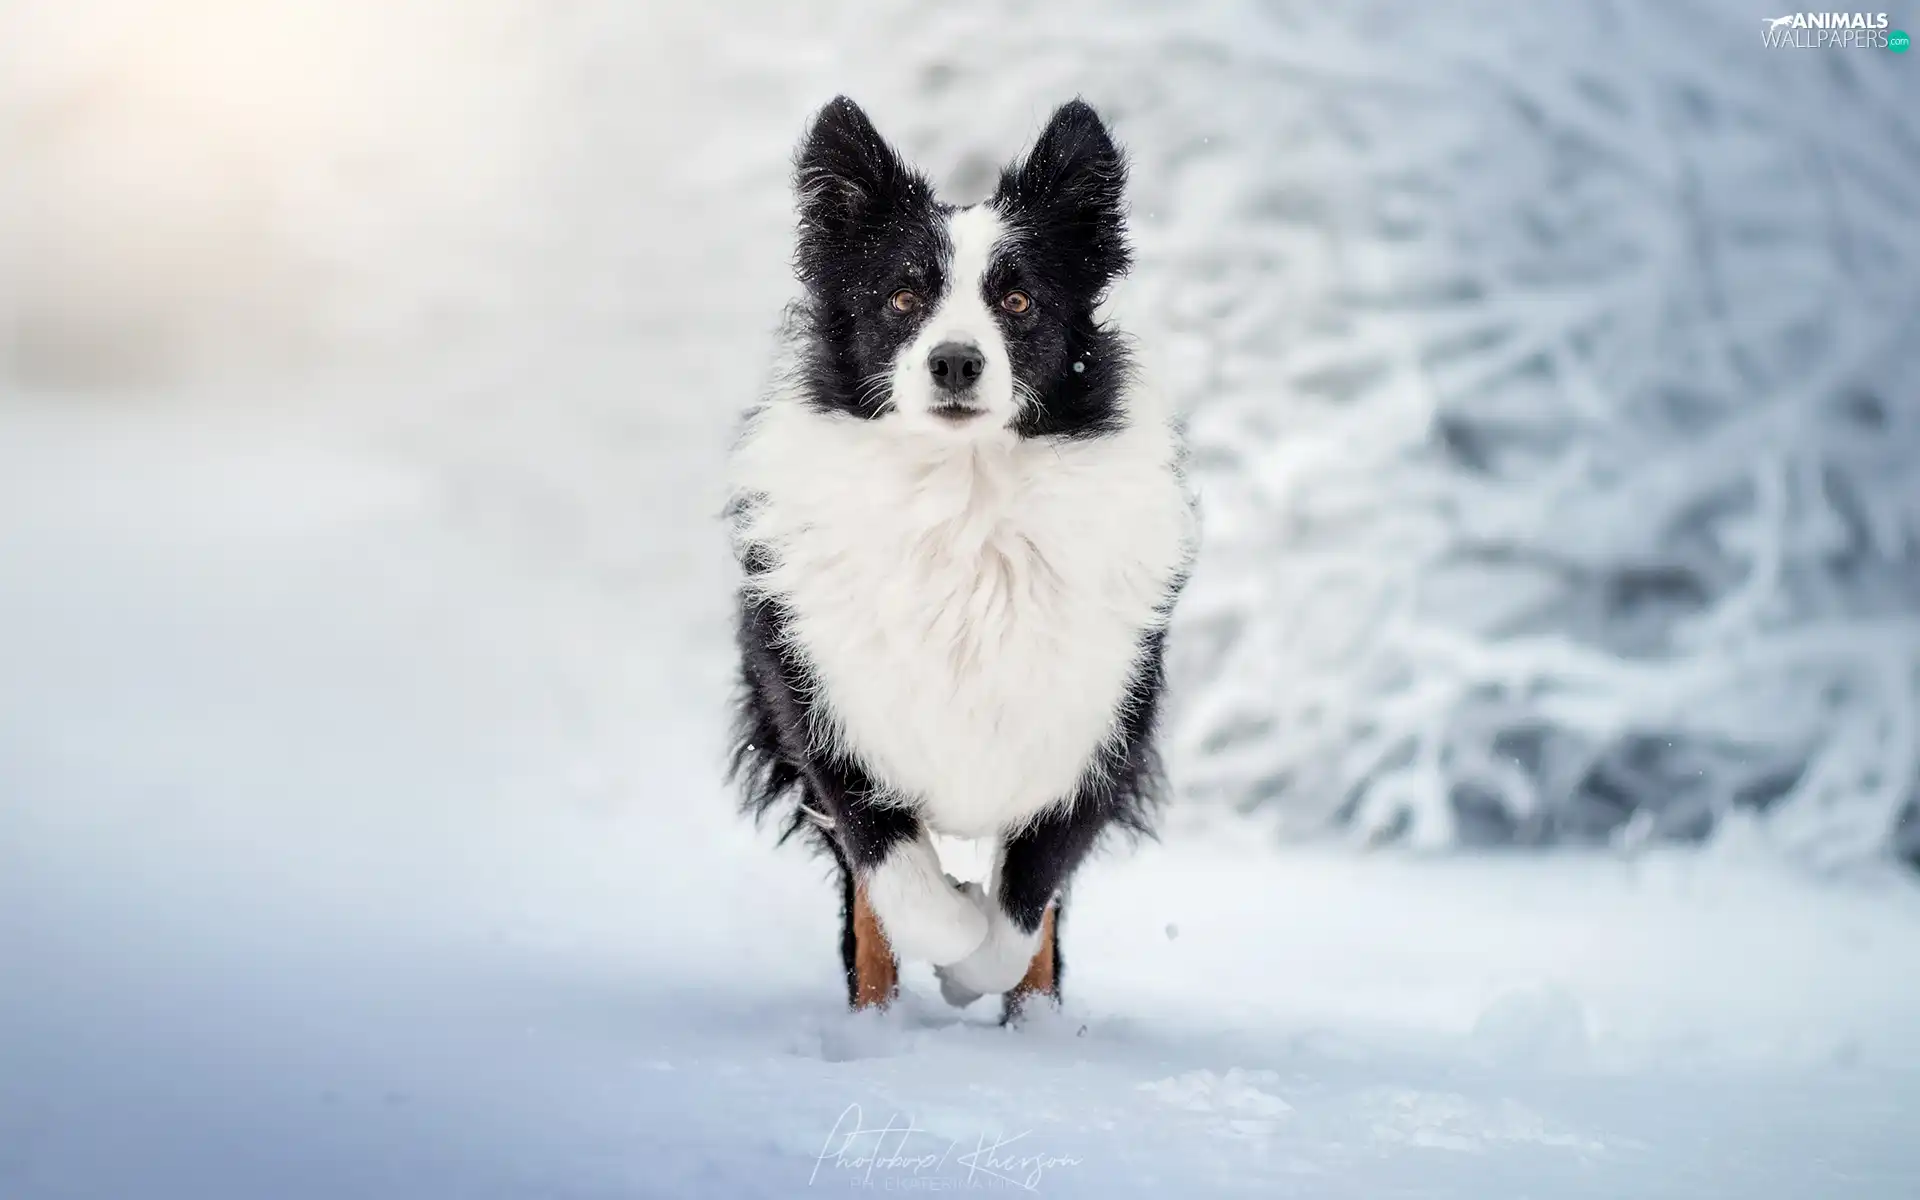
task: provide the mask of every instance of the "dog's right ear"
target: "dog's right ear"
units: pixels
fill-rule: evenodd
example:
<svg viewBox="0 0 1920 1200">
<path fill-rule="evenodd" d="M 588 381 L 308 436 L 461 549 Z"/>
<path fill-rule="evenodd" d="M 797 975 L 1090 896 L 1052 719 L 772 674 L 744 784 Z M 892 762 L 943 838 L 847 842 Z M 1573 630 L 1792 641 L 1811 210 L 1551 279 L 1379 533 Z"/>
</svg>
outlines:
<svg viewBox="0 0 1920 1200">
<path fill-rule="evenodd" d="M 879 134 L 863 110 L 846 96 L 838 96 L 819 112 L 797 154 L 794 180 L 804 249 L 808 241 L 843 239 L 865 225 L 882 222 L 897 214 L 905 206 L 928 197 L 927 183 L 910 170 Z"/>
</svg>

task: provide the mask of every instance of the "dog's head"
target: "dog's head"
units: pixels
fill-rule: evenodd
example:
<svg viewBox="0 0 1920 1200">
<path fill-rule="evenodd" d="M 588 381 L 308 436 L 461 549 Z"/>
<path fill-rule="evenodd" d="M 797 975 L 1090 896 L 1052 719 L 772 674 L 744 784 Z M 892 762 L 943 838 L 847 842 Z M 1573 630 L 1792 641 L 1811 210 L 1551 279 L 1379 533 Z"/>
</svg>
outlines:
<svg viewBox="0 0 1920 1200">
<path fill-rule="evenodd" d="M 870 419 L 898 420 L 960 436 L 1009 428 L 1025 436 L 1096 433 L 1117 419 L 1118 381 L 1127 368 L 1118 339 L 1097 324 L 1095 310 L 1110 284 L 1130 263 L 1124 227 L 1125 162 L 1094 109 L 1078 99 L 1057 109 L 1026 159 L 1006 168 L 990 201 L 959 209 L 937 201 L 926 179 L 901 160 L 855 103 L 841 96 L 821 110 L 799 151 L 795 178 L 800 220 L 796 267 L 810 297 L 818 337 L 812 365 L 814 403 Z"/>
</svg>

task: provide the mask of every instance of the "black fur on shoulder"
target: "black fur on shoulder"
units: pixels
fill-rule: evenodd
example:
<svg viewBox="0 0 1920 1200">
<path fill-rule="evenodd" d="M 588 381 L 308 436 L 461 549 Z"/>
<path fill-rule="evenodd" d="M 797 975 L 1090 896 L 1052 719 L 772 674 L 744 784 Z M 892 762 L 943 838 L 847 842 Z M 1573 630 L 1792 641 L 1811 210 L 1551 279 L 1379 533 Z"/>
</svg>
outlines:
<svg viewBox="0 0 1920 1200">
<path fill-rule="evenodd" d="M 811 691 L 805 667 L 785 644 L 785 616 L 776 600 L 755 594 L 750 587 L 741 591 L 737 627 L 740 673 L 734 711 L 734 731 L 727 780 L 741 790 L 741 809 L 758 823 L 775 810 L 782 814 L 781 843 L 798 834 L 816 835 L 822 849 L 833 849 L 820 816 L 810 816 L 804 792 L 804 766 L 812 737 L 812 723 L 805 697 Z M 750 578 L 765 568 L 756 551 L 748 551 L 742 564 Z"/>
<path fill-rule="evenodd" d="M 1116 735 L 1105 744 L 1090 767 L 1081 798 L 1103 806 L 1114 828 L 1136 838 L 1154 838 L 1157 815 L 1166 798 L 1166 780 L 1156 741 L 1160 699 L 1165 687 L 1164 630 L 1155 630 L 1144 636 L 1135 673 L 1123 706 Z"/>
</svg>

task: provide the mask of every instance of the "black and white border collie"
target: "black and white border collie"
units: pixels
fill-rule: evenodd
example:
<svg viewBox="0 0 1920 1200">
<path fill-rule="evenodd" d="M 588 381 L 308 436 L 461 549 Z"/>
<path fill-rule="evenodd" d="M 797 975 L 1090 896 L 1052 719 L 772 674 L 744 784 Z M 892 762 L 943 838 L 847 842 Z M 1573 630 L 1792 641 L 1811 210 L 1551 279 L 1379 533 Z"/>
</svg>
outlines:
<svg viewBox="0 0 1920 1200">
<path fill-rule="evenodd" d="M 787 833 L 809 830 L 834 857 L 842 875 L 844 965 L 853 1006 L 884 1005 L 895 992 L 899 958 L 933 963 L 949 1003 L 1004 993 L 1010 1016 L 1027 993 L 1060 994 L 1059 907 L 1068 878 L 1110 826 L 1147 832 L 1158 791 L 1153 729 L 1163 683 L 1162 636 L 1194 542 L 1175 422 L 1133 370 L 1125 341 L 1096 311 L 1131 258 L 1124 227 L 1125 162 L 1093 108 L 1077 99 L 1056 111 L 1027 158 L 1004 171 L 991 200 L 962 208 L 942 203 L 844 96 L 820 111 L 797 154 L 798 272 L 805 296 L 789 310 L 773 394 L 750 411 L 734 456 L 730 521 L 745 575 L 738 616 L 743 688 L 733 766 L 754 815 L 789 804 Z M 995 840 L 989 884 L 958 884 L 942 870 L 931 833 Z"/>
</svg>

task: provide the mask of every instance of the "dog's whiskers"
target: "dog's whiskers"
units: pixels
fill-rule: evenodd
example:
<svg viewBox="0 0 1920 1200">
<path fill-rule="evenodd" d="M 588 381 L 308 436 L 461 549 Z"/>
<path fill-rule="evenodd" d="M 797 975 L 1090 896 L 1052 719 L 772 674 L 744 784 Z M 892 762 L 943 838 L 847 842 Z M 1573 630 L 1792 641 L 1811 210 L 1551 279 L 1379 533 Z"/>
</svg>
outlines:
<svg viewBox="0 0 1920 1200">
<path fill-rule="evenodd" d="M 873 407 L 883 391 L 889 392 L 893 373 L 889 370 L 873 373 L 856 382 L 856 398 L 858 403 L 864 407 Z M 891 399 L 889 394 L 886 399 Z"/>
</svg>

